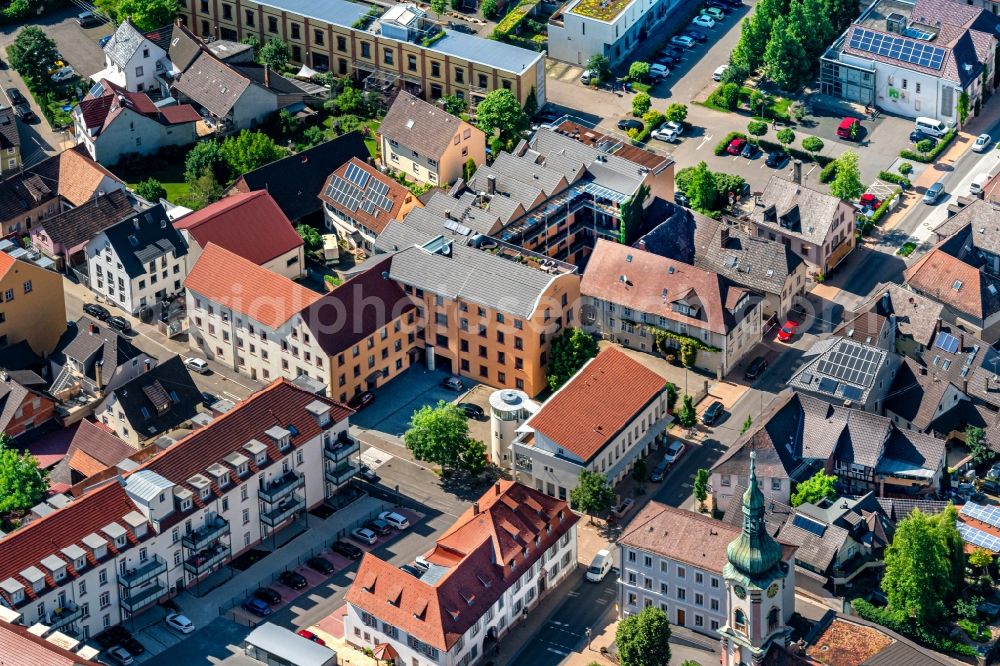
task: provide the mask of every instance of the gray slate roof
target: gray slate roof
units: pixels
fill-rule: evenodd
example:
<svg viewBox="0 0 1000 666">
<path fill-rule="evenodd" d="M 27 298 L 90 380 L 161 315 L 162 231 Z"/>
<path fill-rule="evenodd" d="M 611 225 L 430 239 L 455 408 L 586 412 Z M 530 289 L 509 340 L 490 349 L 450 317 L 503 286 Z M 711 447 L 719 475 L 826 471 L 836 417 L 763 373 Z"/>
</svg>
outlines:
<svg viewBox="0 0 1000 666">
<path fill-rule="evenodd" d="M 837 221 L 838 208 L 842 200 L 827 194 L 822 193 L 777 176 L 771 176 L 759 199 L 759 203 L 751 211 L 750 218 L 755 224 L 786 234 L 790 234 L 812 243 L 821 244 L 825 242 L 832 228 Z M 788 218 L 791 228 L 782 227 L 778 221 L 783 218 Z M 766 219 L 766 214 L 772 207 L 777 219 L 772 220 Z"/>
<path fill-rule="evenodd" d="M 134 215 L 106 229 L 104 233 L 129 276 L 133 278 L 140 277 L 146 273 L 146 264 L 170 252 L 176 259 L 187 254 L 187 246 L 182 236 L 169 220 L 162 205 L 158 205 Z"/>
<path fill-rule="evenodd" d="M 427 102 L 405 91 L 400 91 L 379 127 L 379 134 L 421 154 L 434 158 L 440 158 L 450 145 L 456 133 L 462 131 L 464 122 L 435 105 Z M 482 132 L 473 127 L 472 132 Z"/>
<path fill-rule="evenodd" d="M 135 28 L 128 18 L 120 25 L 104 48 L 105 54 L 117 65 L 123 68 L 128 65 L 129 61 L 145 40 L 144 35 Z"/>
<path fill-rule="evenodd" d="M 881 283 L 873 289 L 868 300 L 857 307 L 855 311 L 857 316 L 862 316 L 866 313 L 872 313 L 885 317 L 895 314 L 898 334 L 910 337 L 917 342 L 928 347 L 934 340 L 937 325 L 944 310 L 943 305 L 910 290 L 903 285 L 892 283 Z M 884 294 L 888 294 L 887 300 Z M 847 321 L 852 320 L 848 316 Z"/>
<path fill-rule="evenodd" d="M 695 221 L 695 265 L 703 269 L 720 273 L 740 285 L 769 294 L 780 294 L 784 291 L 787 279 L 802 263 L 802 259 L 783 243 L 753 236 L 744 232 L 737 226 L 721 220 L 715 220 L 694 211 L 689 211 Z M 723 232 L 729 234 L 723 243 Z"/>
<path fill-rule="evenodd" d="M 188 98 L 204 107 L 215 116 L 219 118 L 225 117 L 234 106 L 251 83 L 250 79 L 217 59 L 207 51 L 203 51 L 191 65 L 175 80 L 174 88 Z"/>
</svg>

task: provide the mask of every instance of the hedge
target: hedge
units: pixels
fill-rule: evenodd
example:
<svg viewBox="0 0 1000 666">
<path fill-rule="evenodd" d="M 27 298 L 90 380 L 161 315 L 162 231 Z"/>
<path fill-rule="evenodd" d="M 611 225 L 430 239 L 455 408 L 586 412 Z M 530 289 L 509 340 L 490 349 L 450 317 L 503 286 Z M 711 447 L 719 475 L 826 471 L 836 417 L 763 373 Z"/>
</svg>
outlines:
<svg viewBox="0 0 1000 666">
<path fill-rule="evenodd" d="M 937 633 L 933 633 L 925 627 L 915 626 L 908 622 L 903 621 L 887 608 L 880 608 L 863 599 L 858 598 L 851 601 L 851 606 L 855 614 L 863 619 L 877 623 L 933 649 L 945 652 L 950 652 L 969 657 L 977 657 L 978 653 L 975 647 L 949 638 Z"/>
<path fill-rule="evenodd" d="M 910 189 L 912 185 L 910 180 L 903 176 L 889 171 L 881 171 L 878 175 L 879 179 L 899 185 L 904 189 Z"/>
<path fill-rule="evenodd" d="M 657 129 L 665 120 L 665 116 L 660 112 L 654 109 L 649 109 L 642 117 L 644 124 L 644 129 L 631 139 L 633 145 L 639 145 L 648 141 L 653 130 Z"/>
<path fill-rule="evenodd" d="M 900 157 L 924 163 L 932 163 L 947 148 L 957 135 L 957 130 L 951 129 L 943 136 L 938 144 L 930 151 L 925 155 L 912 150 L 903 150 L 899 153 Z"/>
<path fill-rule="evenodd" d="M 538 4 L 539 0 L 522 0 L 498 23 L 491 36 L 492 39 L 500 41 L 505 40 L 511 33 L 516 31 L 522 20 L 529 15 Z"/>
<path fill-rule="evenodd" d="M 726 148 L 732 140 L 737 138 L 746 140 L 748 136 L 744 133 L 735 131 L 726 135 L 716 146 L 713 153 L 717 156 L 722 156 L 726 154 Z"/>
<path fill-rule="evenodd" d="M 830 157 L 818 154 L 814 156 L 806 151 L 788 146 L 772 141 L 766 139 L 762 139 L 758 142 L 762 149 L 769 151 L 780 150 L 788 153 L 794 158 L 803 161 L 804 163 L 815 162 L 822 166 L 826 165 L 834 159 Z"/>
<path fill-rule="evenodd" d="M 836 160 L 832 160 L 820 171 L 819 180 L 822 183 L 830 183 L 836 176 L 838 162 Z"/>
</svg>

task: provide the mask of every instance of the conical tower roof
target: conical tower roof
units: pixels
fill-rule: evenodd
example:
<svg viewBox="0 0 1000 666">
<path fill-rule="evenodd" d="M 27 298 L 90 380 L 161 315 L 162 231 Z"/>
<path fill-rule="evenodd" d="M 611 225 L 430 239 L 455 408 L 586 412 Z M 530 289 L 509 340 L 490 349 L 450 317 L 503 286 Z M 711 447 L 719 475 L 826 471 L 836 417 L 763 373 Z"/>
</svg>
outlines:
<svg viewBox="0 0 1000 666">
<path fill-rule="evenodd" d="M 728 563 L 724 573 L 728 578 L 742 579 L 745 583 L 764 588 L 771 581 L 783 575 L 781 570 L 782 548 L 767 532 L 764 519 L 766 500 L 757 483 L 755 465 L 756 453 L 751 451 L 748 488 L 743 496 L 743 526 L 740 536 L 726 547 Z"/>
</svg>

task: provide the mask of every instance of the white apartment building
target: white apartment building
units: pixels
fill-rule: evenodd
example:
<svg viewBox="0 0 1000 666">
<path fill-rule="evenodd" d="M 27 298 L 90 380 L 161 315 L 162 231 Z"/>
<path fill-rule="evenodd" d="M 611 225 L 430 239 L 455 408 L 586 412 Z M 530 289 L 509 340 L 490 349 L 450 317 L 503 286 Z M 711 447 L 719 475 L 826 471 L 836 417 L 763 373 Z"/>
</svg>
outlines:
<svg viewBox="0 0 1000 666">
<path fill-rule="evenodd" d="M 111 477 L 109 482 L 75 499 L 61 496 L 53 511 L 0 539 L 0 550 L 6 553 L 0 566 L 0 604 L 21 613 L 25 625 L 44 624 L 46 634 L 57 630 L 83 640 L 140 612 L 178 590 L 189 588 L 197 593 L 199 582 L 238 554 L 301 519 L 302 513 L 333 495 L 348 468 L 356 472 L 358 442 L 348 437 L 348 410 L 282 380 L 247 399 L 225 417 L 198 430 L 131 472 Z"/>
<path fill-rule="evenodd" d="M 516 482 L 500 481 L 466 511 L 425 556 L 431 567 L 417 579 L 371 554 L 366 554 L 346 598 L 345 634 L 347 642 L 363 650 L 386 642 L 398 653 L 398 662 L 411 666 L 469 666 L 479 663 L 516 621 L 524 618 L 543 596 L 564 581 L 577 566 L 576 522 L 580 519 L 563 503 Z"/>
<path fill-rule="evenodd" d="M 673 419 L 668 412 L 665 379 L 616 348 L 610 347 L 603 350 L 572 377 L 517 430 L 517 438 L 509 445 L 515 478 L 545 494 L 566 501 L 584 469 L 604 474 L 612 485 L 626 477 L 637 461 L 658 445 Z M 502 446 L 500 461 L 506 453 Z"/>
<path fill-rule="evenodd" d="M 91 290 L 128 312 L 136 314 L 144 307 L 152 306 L 162 299 L 182 292 L 187 271 L 185 258 L 187 246 L 180 234 L 172 225 L 161 204 L 112 225 L 100 233 L 87 243 L 85 250 Z"/>
<path fill-rule="evenodd" d="M 652 37 L 651 33 L 669 14 L 679 4 L 681 0 L 611 0 L 604 2 L 597 0 L 570 0 L 548 20 L 548 54 L 551 58 L 579 65 L 586 65 L 592 55 L 604 55 L 615 65 L 626 59 L 638 44 L 648 37 Z"/>
</svg>

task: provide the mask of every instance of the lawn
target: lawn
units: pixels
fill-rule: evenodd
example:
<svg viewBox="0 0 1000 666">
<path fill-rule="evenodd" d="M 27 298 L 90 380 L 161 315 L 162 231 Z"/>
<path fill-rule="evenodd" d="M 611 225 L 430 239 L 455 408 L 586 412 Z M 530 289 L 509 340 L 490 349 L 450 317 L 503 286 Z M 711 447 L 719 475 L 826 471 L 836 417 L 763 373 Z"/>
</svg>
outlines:
<svg viewBox="0 0 1000 666">
<path fill-rule="evenodd" d="M 374 119 L 365 120 L 357 116 L 349 115 L 344 116 L 329 116 L 322 121 L 323 126 L 327 129 L 327 139 L 332 139 L 339 135 L 332 130 L 333 123 L 338 120 L 341 124 L 340 129 L 342 133 L 354 129 L 359 129 L 363 125 L 367 126 L 369 130 L 369 136 L 363 139 L 372 157 L 376 157 L 377 151 L 377 146 L 376 135 L 381 121 Z"/>
<path fill-rule="evenodd" d="M 962 619 L 957 622 L 971 639 L 980 642 L 985 642 L 991 640 L 991 633 L 988 628 L 983 626 L 982 624 L 965 619 Z"/>
<path fill-rule="evenodd" d="M 768 103 L 765 107 L 763 116 L 759 115 L 760 108 L 749 109 L 751 96 L 755 90 L 745 86 L 740 88 L 738 105 L 734 112 L 750 112 L 752 118 L 767 121 L 777 119 L 785 123 L 791 123 L 790 109 L 793 100 L 772 94 L 767 95 Z M 718 102 L 714 92 L 701 105 L 724 113 L 733 112 Z"/>
<path fill-rule="evenodd" d="M 908 257 L 916 248 L 916 243 L 911 241 L 907 241 L 897 250 L 897 254 L 903 257 Z"/>
<path fill-rule="evenodd" d="M 188 194 L 189 188 L 183 177 L 184 165 L 183 160 L 149 160 L 139 169 L 126 167 L 115 169 L 116 174 L 125 181 L 130 188 L 134 188 L 138 183 L 149 178 L 154 178 L 162 184 L 167 193 L 167 200 L 176 203 Z"/>
</svg>

